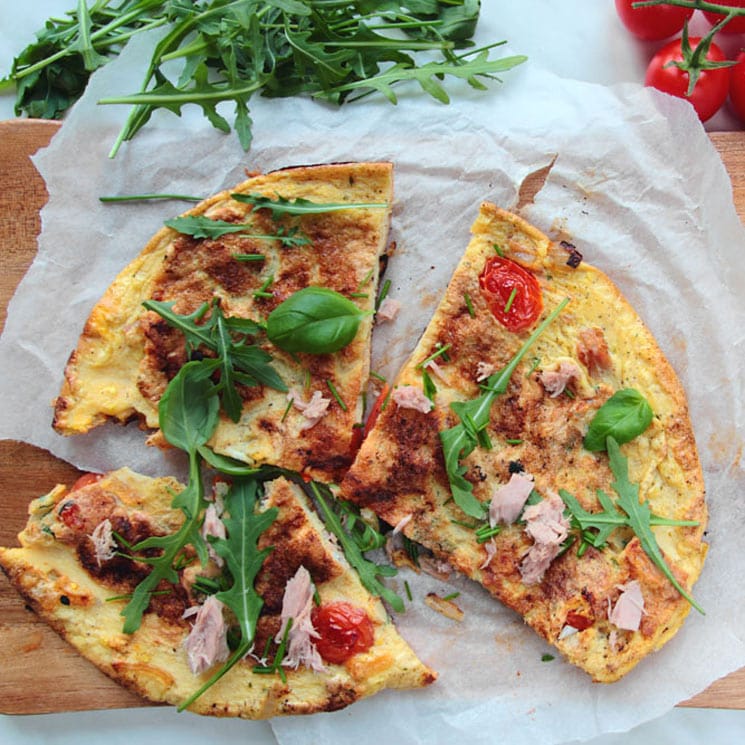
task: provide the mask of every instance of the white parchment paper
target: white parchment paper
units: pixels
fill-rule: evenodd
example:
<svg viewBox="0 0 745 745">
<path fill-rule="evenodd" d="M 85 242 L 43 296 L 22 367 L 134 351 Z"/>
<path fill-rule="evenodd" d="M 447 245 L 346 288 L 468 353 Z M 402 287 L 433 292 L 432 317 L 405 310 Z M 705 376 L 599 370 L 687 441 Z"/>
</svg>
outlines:
<svg viewBox="0 0 745 745">
<path fill-rule="evenodd" d="M 255 141 L 249 154 L 242 153 L 235 137 L 218 134 L 196 116 L 155 115 L 151 124 L 112 161 L 106 156 L 127 111 L 95 104 L 100 97 L 133 90 L 132 68 L 151 40 L 136 38 L 119 60 L 100 71 L 49 147 L 34 158 L 49 190 L 38 256 L 12 302 L 0 347 L 1 437 L 31 442 L 85 469 L 100 470 L 126 465 L 150 474 L 172 473 L 180 464 L 145 446 L 137 428 L 105 427 L 79 438 L 65 439 L 52 432 L 50 402 L 58 392 L 64 367 L 94 301 L 165 220 L 187 207 L 176 203 L 101 205 L 98 196 L 161 191 L 205 195 L 242 181 L 243 171 L 351 159 L 389 159 L 395 163 L 396 195 L 392 236 L 399 247 L 388 268 L 392 296 L 404 301 L 404 310 L 393 326 L 379 329 L 374 342 L 374 369 L 391 376 L 415 343 L 464 248 L 480 202 L 485 198 L 510 209 L 525 175 L 554 161 L 547 183 L 525 215 L 549 234 L 570 237 L 588 261 L 608 272 L 654 332 L 687 389 L 707 483 L 710 510 L 709 559 L 694 593 L 708 614 L 692 613 L 676 638 L 620 682 L 602 687 L 560 660 L 540 660 L 550 649 L 513 615 L 468 581 L 454 579 L 447 591 L 459 590 L 465 620 L 458 625 L 429 610 L 420 600 L 428 589 L 444 590 L 443 582 L 402 572 L 416 597 L 396 623 L 418 653 L 441 674 L 438 683 L 423 691 L 383 693 L 338 713 L 271 722 L 280 743 L 378 743 L 383 735 L 389 741 L 432 744 L 464 739 L 471 743 L 557 743 L 627 729 L 659 715 L 745 662 L 742 529 L 745 525 L 745 479 L 742 468 L 745 341 L 745 233 L 733 207 L 728 177 L 714 148 L 686 105 L 635 85 L 612 88 L 565 80 L 529 65 L 513 72 L 490 95 L 460 95 L 458 105 L 445 107 L 412 92 L 396 108 L 372 98 L 339 111 L 306 100 L 253 101 Z"/>
</svg>

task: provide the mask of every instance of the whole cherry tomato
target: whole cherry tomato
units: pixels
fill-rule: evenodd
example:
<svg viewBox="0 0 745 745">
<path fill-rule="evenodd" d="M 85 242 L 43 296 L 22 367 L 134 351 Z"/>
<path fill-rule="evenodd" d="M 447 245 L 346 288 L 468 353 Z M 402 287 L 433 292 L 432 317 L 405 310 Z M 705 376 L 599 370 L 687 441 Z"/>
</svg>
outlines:
<svg viewBox="0 0 745 745">
<path fill-rule="evenodd" d="M 322 658 L 331 664 L 342 664 L 356 654 L 367 651 L 374 644 L 374 627 L 365 610 L 342 600 L 314 608 L 312 615 L 313 625 L 319 636 L 315 641 L 316 647 Z"/>
<path fill-rule="evenodd" d="M 74 483 L 70 491 L 73 492 L 84 487 L 97 482 L 103 478 L 103 474 L 88 472 L 81 475 Z"/>
<path fill-rule="evenodd" d="M 661 5 L 637 8 L 632 7 L 637 0 L 615 0 L 617 14 L 626 28 L 638 38 L 648 41 L 661 40 L 669 37 L 681 30 L 686 20 L 692 16 L 694 10 L 670 5 Z"/>
<path fill-rule="evenodd" d="M 736 59 L 737 63 L 731 70 L 731 75 L 730 90 L 729 94 L 731 107 L 735 113 L 741 120 L 745 121 L 745 52 L 741 52 Z"/>
<path fill-rule="evenodd" d="M 681 38 L 667 44 L 654 55 L 648 66 L 645 79 L 645 84 L 675 96 L 688 100 L 693 106 L 702 122 L 706 121 L 717 112 L 726 99 L 729 91 L 731 72 L 729 67 L 722 67 L 714 69 L 702 69 L 692 93 L 688 95 L 690 78 L 689 72 L 669 63 L 685 61 L 686 53 L 681 46 Z M 713 42 L 705 56 L 705 60 L 719 62 L 726 60 L 725 53 Z M 700 38 L 690 38 L 690 46 L 695 49 L 699 42 Z"/>
<path fill-rule="evenodd" d="M 517 332 L 531 327 L 538 320 L 543 308 L 541 289 L 537 279 L 533 274 L 514 261 L 501 255 L 488 258 L 479 279 L 481 291 L 492 313 L 498 321 L 510 331 Z"/>
<path fill-rule="evenodd" d="M 719 32 L 725 34 L 745 33 L 745 16 L 737 16 L 730 20 Z M 733 7 L 745 8 L 745 0 L 711 0 L 718 4 Z M 726 16 L 722 14 L 718 14 L 711 11 L 704 11 L 705 18 L 713 25 L 717 24 Z"/>
</svg>

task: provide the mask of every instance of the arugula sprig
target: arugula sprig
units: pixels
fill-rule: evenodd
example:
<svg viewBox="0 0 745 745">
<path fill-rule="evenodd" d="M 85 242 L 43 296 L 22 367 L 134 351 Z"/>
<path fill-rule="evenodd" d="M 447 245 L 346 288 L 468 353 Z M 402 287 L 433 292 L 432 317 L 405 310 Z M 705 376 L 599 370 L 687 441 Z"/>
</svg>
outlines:
<svg viewBox="0 0 745 745">
<path fill-rule="evenodd" d="M 239 480 L 233 483 L 225 498 L 225 514 L 222 518 L 226 528 L 227 538 L 210 537 L 210 541 L 216 553 L 225 561 L 232 583 L 228 589 L 219 591 L 214 595 L 234 613 L 240 632 L 240 640 L 227 661 L 199 688 L 178 706 L 178 711 L 184 710 L 227 673 L 249 652 L 254 641 L 256 626 L 264 601 L 254 588 L 256 577 L 267 555 L 271 552 L 271 548 L 258 549 L 258 542 L 261 535 L 276 519 L 279 510 L 274 507 L 261 512 L 256 511 L 260 485 L 254 480 Z"/>
<path fill-rule="evenodd" d="M 677 580 L 666 562 L 652 529 L 653 526 L 697 526 L 698 522 L 664 518 L 652 513 L 647 502 L 639 500 L 639 486 L 631 482 L 628 475 L 628 459 L 621 453 L 619 445 L 613 437 L 608 437 L 606 446 L 614 479 L 611 485 L 618 497 L 615 501 L 601 489 L 596 490 L 602 511 L 591 513 L 584 509 L 575 497 L 565 490 L 560 488 L 559 493 L 571 516 L 572 525 L 580 534 L 579 556 L 590 546 L 599 549 L 604 548 L 612 533 L 619 528 L 630 528 L 638 538 L 643 550 L 682 596 L 697 610 L 703 614 L 703 610 Z"/>
<path fill-rule="evenodd" d="M 191 314 L 180 315 L 173 311 L 173 302 L 146 300 L 143 305 L 149 310 L 156 312 L 171 326 L 183 332 L 189 353 L 193 353 L 202 345 L 216 354 L 215 358 L 201 361 L 213 372 L 220 371 L 220 381 L 218 390 L 223 408 L 233 421 L 239 421 L 242 409 L 242 401 L 236 386 L 240 384 L 251 386 L 263 384 L 280 391 L 287 391 L 287 387 L 278 374 L 271 366 L 271 356 L 257 345 L 247 343 L 263 330 L 263 326 L 249 319 L 225 316 L 217 301 L 206 303 Z"/>
<path fill-rule="evenodd" d="M 308 236 L 301 232 L 297 226 L 286 228 L 279 226 L 275 232 L 266 234 L 252 232 L 249 225 L 214 219 L 203 216 L 190 215 L 192 216 L 181 216 L 165 221 L 165 225 L 184 235 L 189 235 L 197 239 L 210 238 L 218 238 L 224 235 L 242 233 L 247 237 L 255 240 L 270 241 L 277 241 L 286 247 L 298 247 L 310 244 Z"/>
<path fill-rule="evenodd" d="M 231 194 L 231 198 L 239 202 L 252 205 L 256 209 L 267 209 L 271 211 L 273 219 L 286 215 L 300 216 L 311 214 L 319 214 L 354 209 L 384 209 L 388 207 L 388 202 L 372 203 L 324 203 L 316 202 L 300 197 L 291 200 L 278 194 L 275 199 L 259 194 L 248 194 L 236 192 Z"/>
<path fill-rule="evenodd" d="M 335 500 L 328 487 L 312 480 L 309 485 L 313 498 L 318 506 L 326 528 L 336 537 L 348 562 L 357 572 L 362 583 L 371 593 L 384 599 L 396 612 L 404 612 L 405 608 L 402 598 L 377 578 L 394 576 L 398 573 L 395 567 L 375 563 L 364 556 L 363 552 L 383 545 L 377 537 L 372 536 L 372 528 L 365 529 L 361 525 L 361 519 L 345 508 L 344 504 Z M 346 516 L 347 528 L 343 523 L 343 518 L 340 514 Z M 350 516 L 354 517 L 350 525 Z"/>
<path fill-rule="evenodd" d="M 489 421 L 491 406 L 495 399 L 506 392 L 512 375 L 522 359 L 537 339 L 561 312 L 569 301 L 566 297 L 541 323 L 502 370 L 490 376 L 482 386 L 483 393 L 476 398 L 465 402 L 453 402 L 450 407 L 458 416 L 460 423 L 439 433 L 443 448 L 446 470 L 453 498 L 457 506 L 465 513 L 471 517 L 482 519 L 489 506 L 477 499 L 473 494 L 473 485 L 465 477 L 467 470 L 460 462 L 479 446 L 489 449 L 491 445 L 486 431 Z"/>
<path fill-rule="evenodd" d="M 123 632 L 129 634 L 133 633 L 140 627 L 142 616 L 149 604 L 154 591 L 162 581 L 174 584 L 178 583 L 177 564 L 188 544 L 194 547 L 202 563 L 206 564 L 208 557 L 206 544 L 200 533 L 202 514 L 205 504 L 199 450 L 210 438 L 218 422 L 219 405 L 214 386 L 210 379 L 210 370 L 200 362 L 191 362 L 184 365 L 168 386 L 160 401 L 159 410 L 159 424 L 164 436 L 169 443 L 185 451 L 189 459 L 189 479 L 187 487 L 172 500 L 172 508 L 182 510 L 185 519 L 177 532 L 164 536 L 152 536 L 132 546 L 133 559 L 150 564 L 151 570 L 137 586 L 122 613 L 124 619 Z M 142 552 L 157 550 L 158 556 L 144 556 Z"/>
</svg>

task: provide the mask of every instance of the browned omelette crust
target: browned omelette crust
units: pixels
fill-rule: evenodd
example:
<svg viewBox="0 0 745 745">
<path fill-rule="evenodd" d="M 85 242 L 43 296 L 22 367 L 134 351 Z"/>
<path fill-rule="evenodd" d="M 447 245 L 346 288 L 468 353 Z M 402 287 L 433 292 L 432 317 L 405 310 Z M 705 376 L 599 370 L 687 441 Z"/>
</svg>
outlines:
<svg viewBox="0 0 745 745">
<path fill-rule="evenodd" d="M 89 535 L 101 520 L 109 517 L 115 531 L 129 542 L 174 531 L 181 523 L 181 513 L 170 509 L 171 494 L 183 488 L 172 479 L 149 479 L 123 468 L 71 493 L 62 485 L 31 504 L 29 524 L 20 536 L 21 548 L 0 548 L 0 565 L 30 606 L 79 652 L 112 678 L 149 700 L 178 705 L 210 678 L 215 668 L 195 677 L 190 671 L 182 645 L 191 625 L 181 617 L 185 609 L 196 602 L 190 586 L 196 574 L 216 574 L 219 570 L 211 564 L 203 569 L 198 562 L 180 572 L 181 584 L 174 586 L 162 583 L 135 634 L 123 634 L 121 611 L 126 601 L 109 599 L 131 592 L 148 568 L 120 556 L 97 563 Z M 373 647 L 340 665 L 327 664 L 325 672 L 315 672 L 302 667 L 286 670 L 286 684 L 279 676 L 253 673 L 255 659 L 245 658 L 189 708 L 196 713 L 257 719 L 286 714 L 303 714 L 340 709 L 383 688 L 421 687 L 434 681 L 436 675 L 420 661 L 396 631 L 379 600 L 369 594 L 331 542 L 300 488 L 283 479 L 268 484 L 261 509 L 278 508 L 278 516 L 260 538 L 260 548 L 273 546 L 254 584 L 264 601 L 255 639 L 255 649 L 259 651 L 278 633 L 284 586 L 302 564 L 310 572 L 322 604 L 342 600 L 365 609 L 376 630 Z M 277 645 L 271 640 L 268 653 L 273 657 Z"/>
<path fill-rule="evenodd" d="M 566 263 L 570 254 L 520 218 L 484 203 L 472 229 L 473 237 L 428 328 L 394 383 L 422 387 L 422 374 L 416 367 L 441 345 L 448 344 L 448 361 L 438 358 L 439 370 L 429 372 L 437 388 L 434 411 L 425 414 L 387 402 L 341 486 L 342 496 L 371 509 L 392 526 L 412 514 L 403 532 L 479 583 L 522 616 L 533 629 L 597 681 L 615 681 L 676 633 L 690 607 L 646 556 L 633 534 L 616 531 L 605 551 L 590 549 L 580 559 L 572 549 L 553 562 L 540 584 L 524 585 L 518 567 L 532 543 L 520 523 L 505 528 L 494 541 L 495 554 L 489 562 L 486 547 L 475 540 L 472 519 L 462 513 L 451 498 L 438 432 L 459 423 L 448 404 L 478 396 L 477 364 L 484 361 L 502 369 L 531 333 L 509 333 L 493 318 L 479 290 L 478 277 L 495 246 L 535 274 L 542 288 L 545 316 L 567 296 L 570 303 L 536 342 L 511 378 L 508 390 L 493 403 L 488 431 L 492 450 L 477 449 L 464 461 L 475 496 L 487 503 L 498 486 L 509 481 L 511 472 L 522 469 L 535 477 L 536 490 L 543 496 L 563 488 L 576 496 L 587 510 L 600 509 L 595 493 L 599 487 L 615 497 L 607 455 L 585 451 L 582 442 L 593 414 L 615 390 L 635 387 L 649 400 L 656 416 L 646 432 L 621 448 L 629 460 L 629 474 L 654 513 L 670 518 L 699 521 L 697 527 L 654 528 L 657 540 L 680 582 L 689 590 L 701 572 L 706 550 L 702 540 L 707 518 L 702 474 L 682 386 L 652 336 L 614 284 L 603 273 L 584 262 L 574 269 Z M 636 578 L 641 584 L 646 608 L 639 632 L 615 629 L 608 620 L 608 608 L 619 598 L 619 585 Z M 562 360 L 577 363 L 582 375 L 569 383 L 569 392 L 552 399 L 539 381 L 542 371 L 556 369 Z M 565 626 L 588 626 L 569 636 L 561 635 Z M 466 294 L 471 298 L 474 314 L 467 309 Z"/>
<path fill-rule="evenodd" d="M 351 298 L 363 311 L 373 311 L 381 259 L 386 255 L 392 196 L 392 164 L 383 162 L 318 165 L 290 168 L 255 177 L 210 198 L 184 214 L 246 224 L 254 234 L 274 234 L 278 228 L 267 209 L 257 210 L 230 197 L 231 193 L 258 194 L 274 199 L 305 199 L 318 203 L 384 204 L 388 207 L 343 210 L 299 217 L 283 217 L 278 223 L 285 229 L 298 228 L 311 240 L 307 246 L 284 247 L 276 240 L 260 240 L 239 232 L 212 239 L 196 239 L 165 227 L 152 238 L 139 256 L 122 271 L 93 309 L 65 371 L 65 381 L 55 402 L 53 427 L 63 435 L 84 433 L 108 420 L 124 422 L 137 418 L 146 428 L 158 428 L 158 402 L 167 384 L 187 360 L 183 334 L 170 328 L 158 315 L 141 307 L 144 300 L 175 301 L 174 312 L 188 314 L 217 298 L 225 315 L 261 320 L 292 293 L 308 285 L 325 286 Z M 274 357 L 273 366 L 287 386 L 307 401 L 315 390 L 331 400 L 327 415 L 311 428 L 303 428 L 307 421 L 295 407 L 288 410 L 286 394 L 264 386 L 241 386 L 243 413 L 237 424 L 224 415 L 210 444 L 218 452 L 256 465 L 277 464 L 327 481 L 340 479 L 354 456 L 354 426 L 362 419 L 362 392 L 368 377 L 372 313 L 364 317 L 355 340 L 335 355 L 287 354 L 264 340 L 261 346 Z M 234 254 L 264 254 L 265 261 L 237 261 Z M 329 384 L 333 385 L 342 403 L 332 396 Z"/>
</svg>

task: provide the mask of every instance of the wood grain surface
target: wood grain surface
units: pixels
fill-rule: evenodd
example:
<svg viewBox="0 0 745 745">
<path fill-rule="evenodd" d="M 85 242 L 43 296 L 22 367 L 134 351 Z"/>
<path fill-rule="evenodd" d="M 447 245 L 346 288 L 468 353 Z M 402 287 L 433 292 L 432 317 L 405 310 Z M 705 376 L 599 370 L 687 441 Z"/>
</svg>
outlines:
<svg viewBox="0 0 745 745">
<path fill-rule="evenodd" d="M 33 614 L 10 586 L 6 578 L 0 572 L 0 647 L 3 657 L 0 678 L 0 714 L 25 714 L 143 706 L 147 703 L 119 686 L 81 657 Z M 47 198 L 46 186 L 28 157 L 48 143 L 59 127 L 56 123 L 30 120 L 0 121 L 0 235 L 2 239 L 2 271 L 0 275 L 0 328 L 4 326 L 7 303 L 36 253 L 36 238 L 41 228 L 39 213 Z M 71 483 L 78 475 L 77 470 L 43 450 L 15 441 L 0 441 L 0 480 L 4 494 L 0 502 L 0 545 L 17 545 L 16 535 L 25 525 L 27 504 L 59 483 Z M 734 201 L 740 217 L 745 219 L 745 133 L 716 133 L 712 138 L 731 176 Z M 680 705 L 689 706 L 745 709 L 745 672 L 745 667 L 715 683 L 703 692 Z"/>
</svg>

